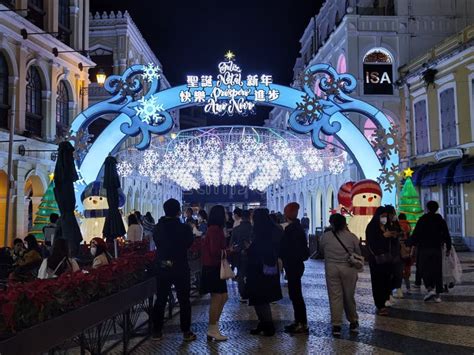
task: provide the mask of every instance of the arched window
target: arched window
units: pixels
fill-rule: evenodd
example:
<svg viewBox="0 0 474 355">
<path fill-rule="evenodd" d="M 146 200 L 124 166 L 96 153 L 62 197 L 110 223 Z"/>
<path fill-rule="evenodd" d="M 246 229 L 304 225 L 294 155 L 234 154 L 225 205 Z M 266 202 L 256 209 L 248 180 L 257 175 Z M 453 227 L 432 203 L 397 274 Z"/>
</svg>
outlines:
<svg viewBox="0 0 474 355">
<path fill-rule="evenodd" d="M 69 96 L 66 84 L 61 80 L 58 85 L 57 93 L 56 106 L 56 119 L 57 135 L 63 135 L 69 124 Z"/>
<path fill-rule="evenodd" d="M 9 85 L 9 75 L 8 66 L 4 55 L 0 53 L 0 128 L 8 128 L 8 113 L 9 107 L 9 95 L 8 91 Z"/>
<path fill-rule="evenodd" d="M 42 122 L 43 118 L 42 111 L 42 85 L 40 76 L 37 68 L 33 66 L 30 66 L 27 72 L 26 81 L 27 81 L 26 90 L 26 119 L 25 126 L 26 130 L 30 132 L 34 135 L 40 137 L 42 136 Z"/>
<path fill-rule="evenodd" d="M 347 63 L 345 55 L 342 53 L 341 53 L 338 58 L 337 67 L 337 72 L 340 73 L 346 73 L 347 71 Z"/>
<path fill-rule="evenodd" d="M 374 48 L 367 52 L 363 59 L 364 85 L 364 94 L 369 95 L 393 95 L 393 66 L 394 62 L 393 57 L 385 48 Z"/>
</svg>

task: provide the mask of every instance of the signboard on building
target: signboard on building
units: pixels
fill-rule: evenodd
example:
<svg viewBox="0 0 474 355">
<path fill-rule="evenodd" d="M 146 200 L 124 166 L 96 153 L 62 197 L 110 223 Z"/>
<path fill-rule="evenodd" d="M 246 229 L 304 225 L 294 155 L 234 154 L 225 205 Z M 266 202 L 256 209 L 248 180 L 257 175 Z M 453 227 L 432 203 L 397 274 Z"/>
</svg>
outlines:
<svg viewBox="0 0 474 355">
<path fill-rule="evenodd" d="M 364 78 L 364 94 L 369 95 L 393 95 L 393 75 L 392 64 L 368 64 L 363 64 Z"/>
<path fill-rule="evenodd" d="M 448 159 L 461 158 L 463 157 L 463 150 L 458 148 L 452 148 L 454 149 L 449 149 L 437 152 L 435 155 L 435 159 L 438 161 L 446 160 Z"/>
</svg>

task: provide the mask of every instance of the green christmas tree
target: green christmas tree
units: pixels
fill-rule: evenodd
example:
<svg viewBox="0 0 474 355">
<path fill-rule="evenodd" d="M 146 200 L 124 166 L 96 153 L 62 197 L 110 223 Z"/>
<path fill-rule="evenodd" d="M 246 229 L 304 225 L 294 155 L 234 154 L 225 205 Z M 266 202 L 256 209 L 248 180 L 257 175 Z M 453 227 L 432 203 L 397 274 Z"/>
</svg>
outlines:
<svg viewBox="0 0 474 355">
<path fill-rule="evenodd" d="M 409 223 L 413 230 L 419 218 L 423 215 L 423 211 L 420 200 L 419 195 L 414 186 L 411 178 L 411 174 L 406 174 L 406 179 L 400 194 L 400 200 L 399 211 L 405 214 Z"/>
<path fill-rule="evenodd" d="M 50 223 L 49 216 L 53 213 L 57 213 L 59 216 L 59 211 L 57 203 L 54 196 L 54 182 L 52 179 L 42 199 L 37 211 L 32 228 L 30 233 L 35 235 L 37 239 L 44 241 L 43 228 Z"/>
</svg>

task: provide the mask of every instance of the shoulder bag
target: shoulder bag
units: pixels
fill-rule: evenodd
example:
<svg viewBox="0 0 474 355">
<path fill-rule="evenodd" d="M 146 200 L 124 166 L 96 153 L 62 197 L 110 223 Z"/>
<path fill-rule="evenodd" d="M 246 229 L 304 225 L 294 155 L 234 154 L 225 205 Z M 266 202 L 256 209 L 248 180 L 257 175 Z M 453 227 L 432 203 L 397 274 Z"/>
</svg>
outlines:
<svg viewBox="0 0 474 355">
<path fill-rule="evenodd" d="M 355 253 L 351 253 L 343 243 L 335 232 L 333 232 L 334 235 L 338 241 L 344 249 L 348 255 L 348 259 L 347 260 L 350 265 L 355 268 L 358 272 L 362 272 L 363 271 L 364 263 L 364 257 L 360 255 Z"/>
<path fill-rule="evenodd" d="M 227 259 L 227 255 L 224 249 L 221 253 L 221 260 L 220 275 L 220 279 L 223 280 L 231 279 L 235 277 L 235 275 Z"/>
</svg>

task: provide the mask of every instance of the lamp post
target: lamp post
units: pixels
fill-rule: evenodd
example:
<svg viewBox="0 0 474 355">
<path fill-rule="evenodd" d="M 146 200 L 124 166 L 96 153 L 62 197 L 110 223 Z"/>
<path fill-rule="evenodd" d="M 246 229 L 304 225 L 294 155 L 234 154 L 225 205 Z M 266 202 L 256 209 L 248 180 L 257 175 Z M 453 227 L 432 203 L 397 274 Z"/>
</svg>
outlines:
<svg viewBox="0 0 474 355">
<path fill-rule="evenodd" d="M 100 68 L 96 74 L 96 81 L 98 85 L 100 88 L 103 87 L 104 84 L 106 80 L 107 76 L 104 70 Z M 86 95 L 88 95 L 89 87 L 82 87 L 80 90 L 80 94 L 83 98 Z"/>
</svg>

